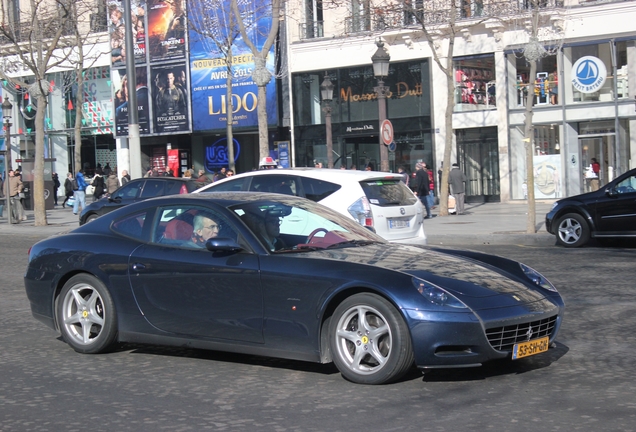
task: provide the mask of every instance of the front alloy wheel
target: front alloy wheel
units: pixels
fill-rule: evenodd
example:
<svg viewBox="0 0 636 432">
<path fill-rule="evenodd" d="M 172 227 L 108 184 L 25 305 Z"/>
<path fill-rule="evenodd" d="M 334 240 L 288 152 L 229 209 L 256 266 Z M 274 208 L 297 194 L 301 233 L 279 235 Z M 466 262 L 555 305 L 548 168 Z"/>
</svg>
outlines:
<svg viewBox="0 0 636 432">
<path fill-rule="evenodd" d="M 413 364 L 413 355 L 410 335 L 403 319 L 394 307 L 383 298 L 373 294 L 362 293 L 352 296 L 341 303 L 334 313 L 330 334 L 331 346 L 334 362 L 344 377 L 354 382 L 362 384 L 380 384 L 398 380 Z"/>
<path fill-rule="evenodd" d="M 66 342 L 78 352 L 85 353 L 99 353 L 108 350 L 114 343 L 117 333 L 116 316 L 112 299 L 108 291 L 102 283 L 93 276 L 85 275 L 76 275 L 67 282 L 61 291 L 57 307 L 57 316 L 59 327 Z"/>
<path fill-rule="evenodd" d="M 578 247 L 584 245 L 588 240 L 590 235 L 587 223 L 581 215 L 575 213 L 571 213 L 565 215 L 559 219 L 557 226 L 557 243 L 565 247 Z"/>
</svg>

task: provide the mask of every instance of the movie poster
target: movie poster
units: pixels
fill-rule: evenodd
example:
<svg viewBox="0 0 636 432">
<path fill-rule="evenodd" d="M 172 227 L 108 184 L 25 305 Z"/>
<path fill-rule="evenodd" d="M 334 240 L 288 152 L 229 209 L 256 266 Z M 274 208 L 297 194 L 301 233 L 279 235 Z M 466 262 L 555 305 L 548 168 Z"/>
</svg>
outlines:
<svg viewBox="0 0 636 432">
<path fill-rule="evenodd" d="M 126 36 L 124 10 L 123 5 L 120 1 L 114 0 L 108 0 L 108 6 L 109 20 L 108 22 L 111 46 L 111 62 L 113 67 L 118 67 L 125 66 L 126 59 L 125 34 Z M 146 62 L 146 25 L 145 21 L 146 9 L 146 5 L 145 0 L 133 1 L 131 3 L 131 18 L 134 46 L 135 64 L 142 64 Z"/>
<path fill-rule="evenodd" d="M 169 60 L 185 59 L 186 45 L 185 35 L 186 31 L 186 19 L 185 0 L 175 0 L 171 1 L 155 0 L 151 0 L 148 4 L 148 41 L 150 61 L 153 62 Z"/>
<path fill-rule="evenodd" d="M 127 78 L 125 69 L 120 69 L 112 71 L 113 95 L 113 99 L 115 114 L 115 136 L 128 136 L 128 103 Z M 138 121 L 140 131 L 140 135 L 144 135 L 150 134 L 150 115 L 149 92 L 147 81 L 147 71 L 145 66 L 136 68 L 136 86 Z"/>
<path fill-rule="evenodd" d="M 211 42 L 205 40 L 193 30 L 190 30 L 190 67 L 192 95 L 192 104 L 199 108 L 193 111 L 193 131 L 204 131 L 225 129 L 227 119 L 227 72 L 225 55 Z M 273 76 L 267 86 L 267 101 L 258 101 L 258 88 L 252 79 L 255 64 L 252 52 L 239 36 L 232 48 L 232 77 L 233 127 L 254 127 L 258 125 L 258 104 L 265 103 L 267 108 L 268 125 L 276 125 L 277 115 L 276 83 L 273 77 L 274 67 L 274 53 L 273 46 L 267 58 L 266 66 Z M 252 18 L 256 21 L 247 29 L 251 39 L 259 50 L 263 48 L 271 23 L 271 10 L 256 7 L 254 2 Z M 210 11 L 211 16 L 216 11 Z"/>
<path fill-rule="evenodd" d="M 155 65 L 151 67 L 152 90 L 154 121 L 154 133 L 165 133 L 190 132 L 188 106 L 189 84 L 188 85 L 186 66 L 182 63 L 168 65 Z"/>
</svg>

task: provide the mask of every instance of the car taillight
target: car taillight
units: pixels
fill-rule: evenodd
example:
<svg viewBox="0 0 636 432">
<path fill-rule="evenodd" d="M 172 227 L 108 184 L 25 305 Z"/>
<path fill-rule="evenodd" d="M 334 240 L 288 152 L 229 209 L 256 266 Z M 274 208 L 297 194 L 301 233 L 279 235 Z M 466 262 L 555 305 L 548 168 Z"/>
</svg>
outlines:
<svg viewBox="0 0 636 432">
<path fill-rule="evenodd" d="M 368 199 L 366 197 L 362 197 L 354 202 L 348 209 L 348 211 L 352 216 L 360 225 L 365 226 L 373 227 L 373 217 Z"/>
<path fill-rule="evenodd" d="M 183 184 L 180 189 L 179 194 L 187 194 L 188 192 L 187 188 L 186 188 L 185 184 Z"/>
</svg>

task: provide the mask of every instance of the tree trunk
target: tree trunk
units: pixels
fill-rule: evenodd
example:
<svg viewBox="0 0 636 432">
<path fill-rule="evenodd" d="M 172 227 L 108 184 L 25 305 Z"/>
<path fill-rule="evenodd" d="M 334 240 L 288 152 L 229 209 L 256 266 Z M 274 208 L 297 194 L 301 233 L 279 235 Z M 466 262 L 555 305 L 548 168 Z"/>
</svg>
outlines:
<svg viewBox="0 0 636 432">
<path fill-rule="evenodd" d="M 31 194 L 33 200 L 34 208 L 35 226 L 44 226 L 48 225 L 46 212 L 45 199 L 44 174 L 44 121 L 47 109 L 47 96 L 41 94 L 38 90 L 37 103 L 37 108 L 35 122 L 35 144 L 34 179 Z"/>
<path fill-rule="evenodd" d="M 524 141 L 526 148 L 526 181 L 528 200 L 528 212 L 526 233 L 531 234 L 536 233 L 536 207 L 534 191 L 534 166 L 533 162 L 534 150 L 533 106 L 534 100 L 534 78 L 536 75 L 537 65 L 537 61 L 530 61 L 530 69 L 528 81 L 528 91 L 525 110 Z"/>
<path fill-rule="evenodd" d="M 266 100 L 267 94 L 265 85 L 258 85 L 258 102 L 257 106 L 259 137 L 259 161 L 263 158 L 269 156 L 268 122 L 267 121 L 267 105 Z"/>
<path fill-rule="evenodd" d="M 81 158 L 81 150 L 82 142 L 81 138 L 82 120 L 83 114 L 82 110 L 83 98 L 83 78 L 82 69 L 80 66 L 79 70 L 76 70 L 78 90 L 76 95 L 75 106 L 75 110 L 76 114 L 74 128 L 74 171 L 75 169 L 74 175 L 82 169 Z"/>
</svg>

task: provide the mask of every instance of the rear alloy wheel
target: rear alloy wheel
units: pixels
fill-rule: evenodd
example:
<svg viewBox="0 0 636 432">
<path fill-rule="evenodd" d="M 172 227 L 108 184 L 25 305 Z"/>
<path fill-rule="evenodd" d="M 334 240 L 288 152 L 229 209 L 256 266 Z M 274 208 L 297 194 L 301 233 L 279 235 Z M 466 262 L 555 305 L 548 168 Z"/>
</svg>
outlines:
<svg viewBox="0 0 636 432">
<path fill-rule="evenodd" d="M 346 379 L 359 384 L 382 384 L 398 380 L 413 365 L 413 351 L 409 332 L 405 322 L 395 307 L 382 297 L 367 292 L 349 297 L 338 306 L 331 321 L 330 340 L 334 363 Z"/>
<path fill-rule="evenodd" d="M 117 335 L 116 313 L 112 299 L 107 289 L 97 278 L 84 274 L 73 276 L 64 286 L 59 297 L 57 307 L 57 320 L 64 340 L 77 352 L 90 354 L 104 352 L 113 346 Z"/>
<path fill-rule="evenodd" d="M 565 247 L 580 247 L 588 242 L 590 235 L 589 229 L 586 221 L 581 215 L 574 213 L 569 213 L 560 218 L 557 224 L 557 243 Z"/>
</svg>

